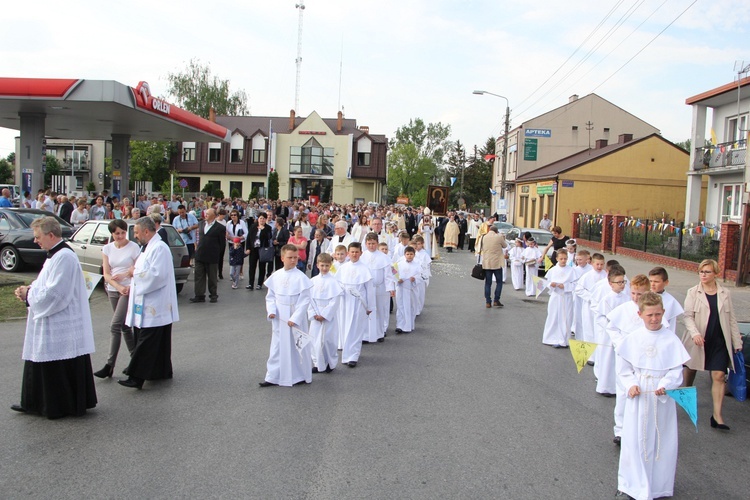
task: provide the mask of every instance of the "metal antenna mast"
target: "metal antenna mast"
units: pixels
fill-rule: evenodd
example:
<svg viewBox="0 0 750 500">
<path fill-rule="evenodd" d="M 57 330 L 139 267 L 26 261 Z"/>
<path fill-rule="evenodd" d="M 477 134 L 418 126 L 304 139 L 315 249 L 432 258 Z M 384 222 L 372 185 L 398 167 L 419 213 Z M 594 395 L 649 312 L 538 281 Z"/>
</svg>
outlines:
<svg viewBox="0 0 750 500">
<path fill-rule="evenodd" d="M 303 21 L 303 15 L 305 7 L 304 0 L 300 0 L 299 4 L 295 4 L 295 8 L 299 9 L 298 34 L 298 42 L 296 64 L 296 76 L 295 99 L 295 113 L 299 113 L 299 104 L 300 84 L 301 74 L 302 52 L 302 43 Z"/>
</svg>

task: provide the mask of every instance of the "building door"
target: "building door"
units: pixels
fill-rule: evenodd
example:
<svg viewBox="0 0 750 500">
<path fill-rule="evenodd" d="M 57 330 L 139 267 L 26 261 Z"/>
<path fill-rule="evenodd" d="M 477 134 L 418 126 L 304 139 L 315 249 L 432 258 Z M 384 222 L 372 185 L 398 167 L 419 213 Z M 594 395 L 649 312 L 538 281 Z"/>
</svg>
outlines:
<svg viewBox="0 0 750 500">
<path fill-rule="evenodd" d="M 527 225 L 527 227 L 532 228 L 538 227 L 535 221 L 537 220 L 536 212 L 537 208 L 537 200 L 538 199 L 534 198 L 531 201 L 531 209 L 530 218 L 526 221 Z"/>
</svg>

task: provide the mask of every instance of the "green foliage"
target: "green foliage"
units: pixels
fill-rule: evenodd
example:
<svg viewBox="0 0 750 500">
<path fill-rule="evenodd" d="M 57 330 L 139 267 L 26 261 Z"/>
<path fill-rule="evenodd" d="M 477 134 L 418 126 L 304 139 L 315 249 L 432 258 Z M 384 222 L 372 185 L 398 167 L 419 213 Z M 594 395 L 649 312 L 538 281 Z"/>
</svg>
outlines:
<svg viewBox="0 0 750 500">
<path fill-rule="evenodd" d="M 495 154 L 495 139 L 491 136 L 482 147 L 478 149 L 475 146 L 475 153 L 467 165 L 464 174 L 464 183 L 465 199 L 467 207 L 472 207 L 480 205 L 491 205 L 491 199 L 490 189 L 492 181 L 492 174 L 493 160 L 485 160 L 485 156 Z"/>
<path fill-rule="evenodd" d="M 213 185 L 211 182 L 207 182 L 206 184 L 201 191 L 207 194 L 208 195 L 212 196 L 212 194 L 214 190 Z"/>
<path fill-rule="evenodd" d="M 249 114 L 247 104 L 247 96 L 244 91 L 230 92 L 228 80 L 222 80 L 217 76 L 211 74 L 210 64 L 201 64 L 200 59 L 191 59 L 187 67 L 183 71 L 176 73 L 169 73 L 167 77 L 169 84 L 167 92 L 175 100 L 177 105 L 204 118 L 208 118 L 210 108 L 214 109 L 217 115 L 243 116 Z"/>
<path fill-rule="evenodd" d="M 10 183 L 14 178 L 14 170 L 13 166 L 11 162 L 5 159 L 0 159 L 0 183 Z"/>
<path fill-rule="evenodd" d="M 268 188 L 267 199 L 274 200 L 279 200 L 279 182 L 278 173 L 275 171 L 269 174 L 268 179 Z"/>
<path fill-rule="evenodd" d="M 213 191 L 212 196 L 215 198 L 222 199 L 226 196 L 224 196 L 224 192 L 220 189 L 216 189 L 218 190 Z"/>
<path fill-rule="evenodd" d="M 230 193 L 230 197 L 233 199 L 239 198 L 241 195 L 239 190 L 235 188 L 236 189 L 232 189 Z"/>
<path fill-rule="evenodd" d="M 691 139 L 689 138 L 684 141 L 673 143 L 677 146 L 688 152 L 692 151 L 691 150 Z"/>
<path fill-rule="evenodd" d="M 15 164 L 15 152 L 12 152 L 8 154 L 7 158 L 6 158 L 9 163 L 14 164 Z"/>
<path fill-rule="evenodd" d="M 46 155 L 46 166 L 44 174 L 44 186 L 51 186 L 51 177 L 54 175 L 60 175 L 61 171 L 61 166 L 59 161 L 56 157 L 51 155 Z"/>
<path fill-rule="evenodd" d="M 176 151 L 176 147 L 174 143 L 167 141 L 130 141 L 130 148 L 131 157 L 130 162 L 130 171 L 131 179 L 139 181 L 151 181 L 154 189 L 169 181 L 170 172 L 169 167 L 169 159 Z"/>
<path fill-rule="evenodd" d="M 252 189 L 249 196 L 249 200 L 257 199 L 258 197 L 259 191 L 257 187 L 253 188 Z"/>
<path fill-rule="evenodd" d="M 94 182 L 93 181 L 89 181 L 85 186 L 86 191 L 90 193 L 92 193 L 96 191 L 96 186 Z"/>
<path fill-rule="evenodd" d="M 165 195 L 163 196 L 168 196 L 172 193 L 179 195 L 183 190 L 179 184 L 179 172 L 174 171 L 170 173 L 170 176 L 161 184 L 159 191 Z M 173 178 L 174 182 L 170 182 Z M 171 173 L 175 175 L 172 177 Z"/>
</svg>

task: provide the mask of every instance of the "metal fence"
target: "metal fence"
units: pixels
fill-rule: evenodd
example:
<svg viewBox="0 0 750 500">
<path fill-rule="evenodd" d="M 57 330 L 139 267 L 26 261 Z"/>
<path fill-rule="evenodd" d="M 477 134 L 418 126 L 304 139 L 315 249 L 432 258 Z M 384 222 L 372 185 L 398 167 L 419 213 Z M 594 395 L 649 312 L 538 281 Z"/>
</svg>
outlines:
<svg viewBox="0 0 750 500">
<path fill-rule="evenodd" d="M 602 216 L 585 214 L 581 214 L 578 219 L 579 225 L 579 237 L 596 242 L 601 242 L 602 238 L 602 226 L 603 220 Z"/>
<path fill-rule="evenodd" d="M 624 222 L 622 246 L 633 249 L 695 262 L 699 262 L 708 258 L 717 260 L 719 253 L 719 229 L 711 225 L 687 224 L 681 223 L 634 219 L 629 219 Z"/>
</svg>

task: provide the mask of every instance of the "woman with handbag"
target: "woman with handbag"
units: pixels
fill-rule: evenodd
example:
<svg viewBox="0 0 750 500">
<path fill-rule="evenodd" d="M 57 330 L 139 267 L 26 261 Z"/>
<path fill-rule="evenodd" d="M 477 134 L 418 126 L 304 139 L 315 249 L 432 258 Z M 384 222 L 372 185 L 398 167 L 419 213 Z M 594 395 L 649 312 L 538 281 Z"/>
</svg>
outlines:
<svg viewBox="0 0 750 500">
<path fill-rule="evenodd" d="M 692 386 L 697 370 L 711 371 L 712 387 L 713 413 L 710 420 L 711 427 L 723 430 L 729 430 L 722 417 L 722 407 L 725 391 L 725 378 L 728 366 L 734 371 L 733 352 L 742 351 L 742 342 L 729 291 L 715 280 L 719 270 L 716 260 L 706 259 L 699 264 L 699 284 L 688 290 L 684 305 L 684 320 L 686 332 L 682 340 L 686 349 L 691 356 L 691 360 L 685 365 L 683 378 L 686 386 Z"/>
<path fill-rule="evenodd" d="M 266 223 L 267 219 L 265 214 L 261 212 L 258 215 L 257 223 L 252 225 L 248 230 L 247 237 L 245 241 L 246 249 L 245 253 L 249 256 L 249 283 L 245 288 L 251 290 L 255 289 L 260 290 L 265 279 L 270 275 L 273 270 L 274 249 L 272 239 L 272 230 Z M 258 277 L 257 286 L 254 287 L 253 283 L 255 279 L 256 269 L 258 272 Z"/>
<path fill-rule="evenodd" d="M 230 213 L 230 218 L 226 225 L 226 237 L 228 244 L 231 250 L 235 238 L 240 238 L 242 244 L 245 246 L 245 240 L 248 232 L 248 228 L 246 222 L 240 218 L 240 214 L 238 210 L 232 210 Z M 244 259 L 241 265 L 239 278 L 243 279 L 244 263 Z"/>
</svg>

